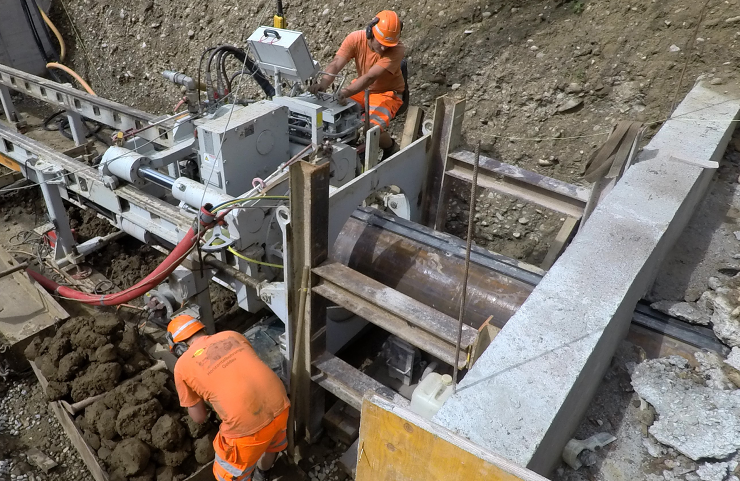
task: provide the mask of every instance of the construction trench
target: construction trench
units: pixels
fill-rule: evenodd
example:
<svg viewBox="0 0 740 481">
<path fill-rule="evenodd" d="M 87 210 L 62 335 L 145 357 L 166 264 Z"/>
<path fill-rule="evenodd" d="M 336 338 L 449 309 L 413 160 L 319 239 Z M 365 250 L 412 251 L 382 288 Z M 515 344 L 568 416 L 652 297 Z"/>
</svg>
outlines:
<svg viewBox="0 0 740 481">
<path fill-rule="evenodd" d="M 4 372 L 23 371 L 27 359 L 59 423 L 95 480 L 210 479 L 215 424 L 197 425 L 179 408 L 169 372 L 176 361 L 164 342 L 162 326 L 177 313 L 193 313 L 212 331 L 237 328 L 288 386 L 293 414 L 284 479 L 322 479 L 309 453 L 328 436 L 338 444 L 348 476 L 358 479 L 580 479 L 587 470 L 609 479 L 735 480 L 740 439 L 738 387 L 740 380 L 737 265 L 733 262 L 738 193 L 724 191 L 718 177 L 738 174 L 738 136 L 732 137 L 740 112 L 740 94 L 728 87 L 697 83 L 657 133 L 642 146 L 640 124 L 620 123 L 607 142 L 591 188 L 571 185 L 460 147 L 465 102 L 444 97 L 437 101 L 430 132 L 423 132 L 420 109 L 409 108 L 398 153 L 378 164 L 378 129 L 363 130 L 357 105 L 340 105 L 335 98 L 275 91 L 272 99 L 244 105 L 215 103 L 160 117 L 0 64 L 0 92 L 4 115 L 0 128 L 1 194 L 12 203 L 40 184 L 46 219 L 2 220 L 22 223 L 25 238 L 0 238 L 0 290 Z M 563 217 L 562 226 L 539 267 L 474 246 L 443 231 L 453 187 L 473 183 L 493 194 L 511 197 Z M 265 77 L 300 84 L 317 74 L 314 67 L 279 64 L 280 42 L 267 44 L 258 39 L 273 34 L 263 27 L 252 35 Z M 106 278 L 99 253 L 130 244 L 150 256 L 125 286 Z M 39 132 L 37 110 L 63 109 L 72 141 Z M 602 420 L 593 407 L 613 380 L 629 402 Z M 648 473 L 640 463 L 617 463 L 612 456 L 634 457 L 627 437 L 664 465 Z M 188 98 L 201 90 L 182 73 L 164 73 Z M 86 139 L 92 118 L 113 141 L 110 146 Z M 695 272 L 708 278 L 709 291 L 696 292 Z M 91 222 L 106 227 L 90 235 L 80 235 Z M 685 299 L 690 302 L 652 303 L 655 299 Z M 311 54 L 298 48 L 297 61 Z"/>
</svg>

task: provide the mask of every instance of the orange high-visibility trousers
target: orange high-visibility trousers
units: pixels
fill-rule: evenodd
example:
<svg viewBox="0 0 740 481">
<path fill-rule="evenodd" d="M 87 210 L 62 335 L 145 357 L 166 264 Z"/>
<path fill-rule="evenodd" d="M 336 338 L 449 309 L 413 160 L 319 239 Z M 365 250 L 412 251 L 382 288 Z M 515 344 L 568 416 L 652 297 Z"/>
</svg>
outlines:
<svg viewBox="0 0 740 481">
<path fill-rule="evenodd" d="M 402 97 L 393 91 L 378 93 L 370 93 L 369 98 L 370 107 L 365 107 L 365 93 L 363 91 L 349 97 L 358 103 L 365 111 L 365 115 L 370 115 L 370 123 L 379 126 L 382 132 L 389 128 L 390 122 L 403 104 Z"/>
<path fill-rule="evenodd" d="M 249 481 L 260 458 L 265 452 L 274 453 L 287 449 L 287 435 L 288 407 L 283 412 L 268 425 L 252 435 L 239 438 L 225 438 L 219 433 L 213 441 L 213 445 L 216 454 L 213 466 L 214 477 L 219 481 Z"/>
</svg>

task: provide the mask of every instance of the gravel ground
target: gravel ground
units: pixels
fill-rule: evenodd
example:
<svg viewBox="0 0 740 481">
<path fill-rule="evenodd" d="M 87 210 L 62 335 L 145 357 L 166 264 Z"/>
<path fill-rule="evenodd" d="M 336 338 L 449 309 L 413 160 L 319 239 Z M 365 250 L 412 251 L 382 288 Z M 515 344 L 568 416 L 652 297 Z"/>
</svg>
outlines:
<svg viewBox="0 0 740 481">
<path fill-rule="evenodd" d="M 73 445 L 64 433 L 54 414 L 49 408 L 39 383 L 32 379 L 0 384 L 0 390 L 7 388 L 0 402 L 0 481 L 88 481 L 93 479 Z M 29 463 L 25 453 L 30 447 L 35 447 L 59 464 L 47 473 Z"/>
</svg>

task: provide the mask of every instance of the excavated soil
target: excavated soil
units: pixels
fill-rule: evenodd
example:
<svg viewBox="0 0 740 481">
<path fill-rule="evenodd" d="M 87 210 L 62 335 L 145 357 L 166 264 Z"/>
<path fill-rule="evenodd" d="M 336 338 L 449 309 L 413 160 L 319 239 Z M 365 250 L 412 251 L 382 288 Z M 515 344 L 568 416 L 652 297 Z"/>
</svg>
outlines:
<svg viewBox="0 0 740 481">
<path fill-rule="evenodd" d="M 166 371 L 145 371 L 152 363 L 142 349 L 142 342 L 135 327 L 107 315 L 100 315 L 94 319 L 85 317 L 74 318 L 59 327 L 55 335 L 44 339 L 36 338 L 24 351 L 29 360 L 34 360 L 45 377 L 51 382 L 46 396 L 51 400 L 63 399 L 72 402 L 78 402 L 93 396 L 103 395 L 76 416 L 75 422 L 89 446 L 93 449 L 112 480 L 125 479 L 140 481 L 152 480 L 160 469 L 173 480 L 180 481 L 213 458 L 212 452 L 203 444 L 203 440 L 212 439 L 216 428 L 210 422 L 191 428 L 192 420 L 181 410 L 171 377 Z M 127 380 L 140 372 L 140 379 Z"/>
</svg>

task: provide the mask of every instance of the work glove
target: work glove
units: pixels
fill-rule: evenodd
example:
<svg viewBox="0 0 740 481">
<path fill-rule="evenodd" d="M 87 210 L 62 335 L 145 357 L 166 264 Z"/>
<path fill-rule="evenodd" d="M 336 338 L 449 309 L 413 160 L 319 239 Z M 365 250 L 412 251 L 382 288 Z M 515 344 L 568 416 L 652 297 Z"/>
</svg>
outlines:
<svg viewBox="0 0 740 481">
<path fill-rule="evenodd" d="M 322 87 L 320 83 L 314 83 L 307 88 L 307 91 L 313 95 L 317 95 L 318 92 L 322 92 L 326 90 L 325 89 L 324 87 Z"/>
</svg>

